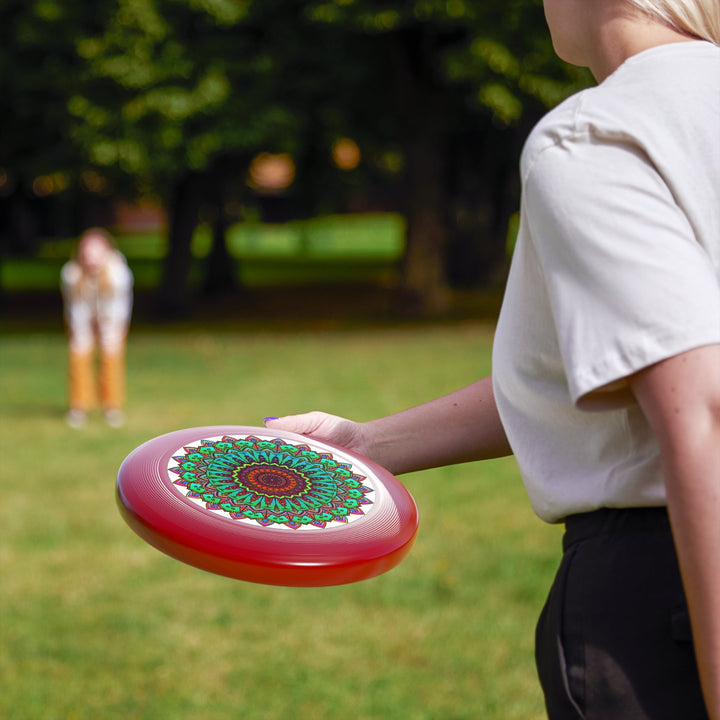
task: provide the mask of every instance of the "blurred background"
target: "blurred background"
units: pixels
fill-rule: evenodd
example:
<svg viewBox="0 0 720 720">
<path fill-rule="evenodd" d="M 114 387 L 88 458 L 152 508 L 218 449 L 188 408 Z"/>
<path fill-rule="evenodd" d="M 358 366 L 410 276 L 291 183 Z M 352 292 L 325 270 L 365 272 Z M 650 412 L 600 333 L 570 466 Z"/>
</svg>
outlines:
<svg viewBox="0 0 720 720">
<path fill-rule="evenodd" d="M 71 241 L 87 226 L 100 225 L 113 231 L 135 274 L 141 308 L 164 320 L 185 316 L 208 296 L 236 299 L 256 288 L 346 282 L 375 285 L 392 294 L 383 307 L 414 315 L 443 315 L 470 291 L 501 286 L 519 205 L 518 158 L 524 138 L 543 111 L 589 82 L 589 75 L 554 58 L 539 0 L 484 3 L 461 0 L 100 0 L 91 4 L 69 0 L 4 0 L 0 14 L 0 279 L 4 316 L 29 303 L 26 295 L 56 289 L 59 266 L 70 255 Z M 229 316 L 248 304 L 229 301 L 223 304 Z"/>
<path fill-rule="evenodd" d="M 1 0 L 0 25 L 0 717 L 12 720 L 278 720 L 282 718 L 370 720 L 538 720 L 544 716 L 532 658 L 533 628 L 559 557 L 559 532 L 533 517 L 512 458 L 404 476 L 420 507 L 420 531 L 411 555 L 394 571 L 369 581 L 339 588 L 296 589 L 259 586 L 216 577 L 169 559 L 140 541 L 123 523 L 113 499 L 117 469 L 128 452 L 152 437 L 184 427 L 227 424 L 258 425 L 264 416 L 322 409 L 362 420 L 387 414 L 457 388 L 489 372 L 493 329 L 517 227 L 519 152 L 530 128 L 547 109 L 590 82 L 589 75 L 554 59 L 540 0 Z M 59 278 L 81 232 L 91 225 L 110 230 L 135 277 L 133 318 L 127 348 L 127 415 L 124 427 L 110 428 L 92 414 L 81 430 L 65 425 L 67 359 Z"/>
</svg>

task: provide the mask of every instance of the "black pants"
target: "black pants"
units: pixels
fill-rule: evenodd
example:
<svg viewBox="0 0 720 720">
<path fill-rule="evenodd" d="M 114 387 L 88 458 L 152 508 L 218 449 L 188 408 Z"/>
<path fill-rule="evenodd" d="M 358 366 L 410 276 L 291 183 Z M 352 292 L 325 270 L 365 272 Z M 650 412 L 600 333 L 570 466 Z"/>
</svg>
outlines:
<svg viewBox="0 0 720 720">
<path fill-rule="evenodd" d="M 563 542 L 564 556 L 538 623 L 536 635 L 536 661 L 550 720 L 707 720 L 692 643 L 690 624 L 668 517 L 664 508 L 602 510 L 568 518 Z"/>
</svg>

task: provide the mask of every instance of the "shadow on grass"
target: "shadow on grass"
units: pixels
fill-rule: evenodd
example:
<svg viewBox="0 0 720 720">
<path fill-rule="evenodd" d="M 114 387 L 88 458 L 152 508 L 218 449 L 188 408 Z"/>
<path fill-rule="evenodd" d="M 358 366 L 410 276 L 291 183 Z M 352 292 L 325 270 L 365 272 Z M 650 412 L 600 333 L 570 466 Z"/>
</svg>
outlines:
<svg viewBox="0 0 720 720">
<path fill-rule="evenodd" d="M 136 291 L 132 325 L 134 332 L 144 329 L 178 331 L 191 330 L 256 332 L 260 331 L 283 332 L 367 329 L 371 327 L 389 327 L 424 324 L 451 324 L 469 321 L 495 322 L 500 308 L 503 288 L 451 292 L 446 311 L 430 316 L 424 315 L 395 290 L 369 283 L 322 284 L 251 288 L 216 296 L 197 296 L 185 313 L 171 315 L 158 312 L 155 294 L 147 290 Z M 63 331 L 62 300 L 59 290 L 7 292 L 0 297 L 0 334 L 54 333 Z"/>
</svg>

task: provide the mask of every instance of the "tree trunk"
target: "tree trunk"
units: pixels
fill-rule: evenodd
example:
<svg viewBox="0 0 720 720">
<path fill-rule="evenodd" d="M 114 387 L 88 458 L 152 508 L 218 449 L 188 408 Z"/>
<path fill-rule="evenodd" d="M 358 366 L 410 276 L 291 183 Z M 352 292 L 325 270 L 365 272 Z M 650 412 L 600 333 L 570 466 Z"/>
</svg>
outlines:
<svg viewBox="0 0 720 720">
<path fill-rule="evenodd" d="M 399 111 L 403 120 L 403 136 L 401 140 L 405 159 L 405 211 L 407 222 L 407 241 L 403 267 L 403 291 L 412 308 L 424 314 L 439 315 L 446 309 L 449 302 L 449 293 L 445 270 L 445 247 L 448 235 L 447 213 L 449 204 L 446 189 L 447 172 L 448 130 L 447 113 L 441 92 L 433 82 L 432 54 L 426 46 L 434 40 L 421 25 L 398 34 L 395 49 L 395 67 L 398 86 Z"/>
<path fill-rule="evenodd" d="M 215 190 L 214 202 L 215 206 L 215 215 L 212 228 L 212 243 L 210 253 L 206 261 L 203 293 L 208 296 L 221 296 L 236 289 L 237 285 L 236 264 L 229 252 L 226 239 L 227 225 L 225 210 L 225 196 L 222 178 L 219 178 Z"/>
<path fill-rule="evenodd" d="M 185 316 L 189 311 L 193 300 L 190 281 L 190 272 L 192 264 L 192 256 L 191 243 L 193 234 L 197 226 L 201 197 L 199 190 L 199 176 L 193 172 L 180 178 L 173 188 L 169 211 L 168 250 L 163 266 L 163 274 L 157 298 L 157 311 L 161 319 L 171 319 Z"/>
<path fill-rule="evenodd" d="M 502 129 L 494 127 L 491 120 L 478 118 L 476 126 L 463 133 L 458 133 L 454 140 L 455 144 L 450 154 L 453 160 L 451 191 L 452 198 L 453 234 L 447 247 L 446 262 L 448 280 L 453 287 L 466 288 L 479 287 L 495 280 L 506 267 L 506 244 L 508 225 L 511 216 L 519 208 L 519 184 L 516 177 L 519 155 L 516 139 L 518 132 L 515 128 Z"/>
<path fill-rule="evenodd" d="M 449 299 L 445 268 L 445 253 L 448 231 L 445 215 L 447 208 L 447 199 L 443 190 L 441 178 L 444 174 L 445 156 L 437 137 L 425 126 L 419 126 L 417 136 L 408 139 L 406 144 L 407 160 L 407 244 L 403 264 L 403 275 L 404 289 L 410 298 L 415 298 L 421 311 L 426 314 L 434 315 L 442 313 L 447 307 Z"/>
</svg>

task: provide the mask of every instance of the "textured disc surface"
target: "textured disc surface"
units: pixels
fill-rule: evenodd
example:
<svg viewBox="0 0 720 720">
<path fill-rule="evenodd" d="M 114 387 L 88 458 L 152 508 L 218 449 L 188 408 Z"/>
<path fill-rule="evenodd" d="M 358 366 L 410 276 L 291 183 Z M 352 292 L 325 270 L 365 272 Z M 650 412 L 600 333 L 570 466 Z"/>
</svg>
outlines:
<svg viewBox="0 0 720 720">
<path fill-rule="evenodd" d="M 135 449 L 121 465 L 117 481 L 118 504 L 127 523 L 147 542 L 176 559 L 214 573 L 248 581 L 289 586 L 318 586 L 344 584 L 373 577 L 395 567 L 409 552 L 417 532 L 418 516 L 415 502 L 403 485 L 384 468 L 348 450 L 291 433 L 247 426 L 211 426 L 176 431 L 154 438 Z"/>
</svg>

